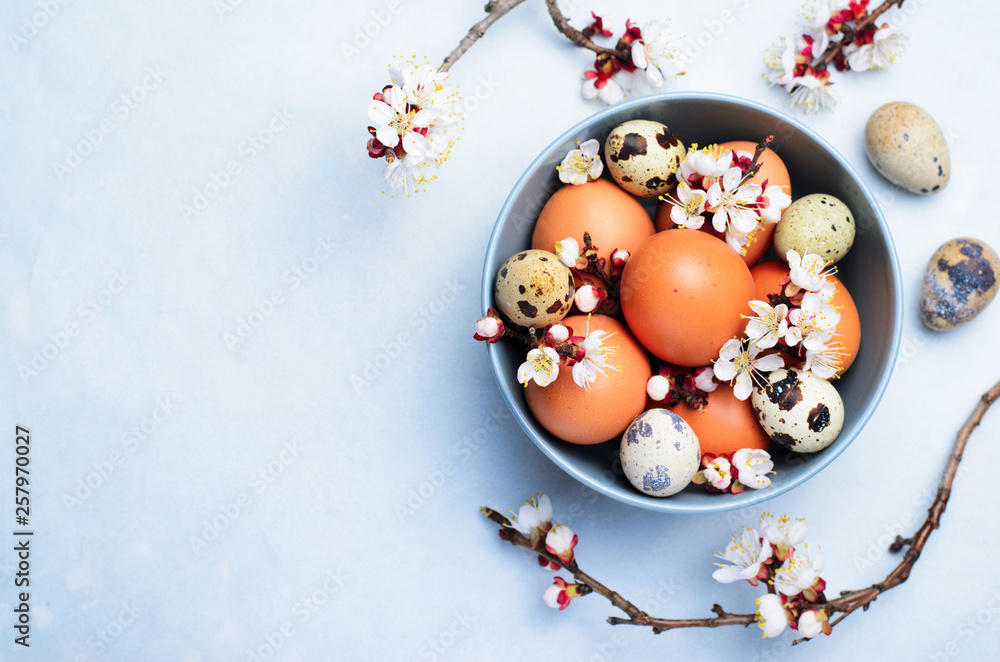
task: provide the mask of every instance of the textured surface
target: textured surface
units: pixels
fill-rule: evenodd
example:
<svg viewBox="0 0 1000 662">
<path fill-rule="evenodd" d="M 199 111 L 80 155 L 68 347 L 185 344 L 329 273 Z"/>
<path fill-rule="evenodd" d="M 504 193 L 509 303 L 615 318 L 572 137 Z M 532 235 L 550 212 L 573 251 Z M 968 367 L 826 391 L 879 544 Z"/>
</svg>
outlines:
<svg viewBox="0 0 1000 662">
<path fill-rule="evenodd" d="M 995 251 L 983 242 L 970 238 L 959 238 L 948 241 L 933 254 L 925 270 L 920 289 L 920 313 L 925 325 L 934 331 L 946 331 L 967 323 L 979 314 L 995 297 L 998 287 L 997 277 L 1000 273 L 1000 261 Z"/>
<path fill-rule="evenodd" d="M 865 144 L 868 157 L 877 170 L 890 181 L 914 193 L 923 194 L 938 193 L 947 185 L 951 174 L 951 161 L 946 138 L 932 116 L 921 108 L 907 102 L 894 102 L 878 108 L 868 120 L 865 130 Z"/>
<path fill-rule="evenodd" d="M 1000 455 L 1000 411 L 991 411 L 973 436 L 946 513 L 907 583 L 838 625 L 833 636 L 790 648 L 791 635 L 764 641 L 752 627 L 663 633 L 607 626 L 610 603 L 591 595 L 558 612 L 540 600 L 552 577 L 531 556 L 502 543 L 477 507 L 515 508 L 540 490 L 552 495 L 556 519 L 575 529 L 583 569 L 654 614 L 707 617 L 714 601 L 731 611 L 753 610 L 756 589 L 713 582 L 711 557 L 740 525 L 755 523 L 764 506 L 694 517 L 644 511 L 588 490 L 550 461 L 523 433 L 501 397 L 483 346 L 470 338 L 481 309 L 483 254 L 499 210 L 524 169 L 562 130 L 601 108 L 580 98 L 580 78 L 594 58 L 565 44 L 548 22 L 543 2 L 526 2 L 494 26 L 451 71 L 462 88 L 465 131 L 438 179 L 419 197 L 381 196 L 380 165 L 366 156 L 365 106 L 386 81 L 392 54 L 442 59 L 482 14 L 482 2 L 235 2 L 221 17 L 213 0 L 69 2 L 16 52 L 7 37 L 49 2 L 9 0 L 0 4 L 0 203 L 0 365 L 4 451 L 0 465 L 2 657 L 5 662 L 245 662 L 276 641 L 271 662 L 548 659 L 590 662 L 656 659 L 883 661 L 888 644 L 895 660 L 990 660 L 996 657 L 998 579 L 988 571 L 1000 545 L 1000 527 L 989 525 Z M 995 345 L 1000 305 L 948 334 L 931 334 L 919 322 L 919 286 L 928 258 L 943 242 L 964 234 L 1000 248 L 1000 223 L 983 209 L 997 160 L 985 138 L 995 128 L 997 48 L 990 38 L 970 38 L 970 23 L 995 16 L 994 3 L 907 2 L 911 47 L 887 72 L 839 77 L 843 107 L 805 120 L 844 154 L 872 188 L 893 230 L 903 277 L 905 312 L 901 354 L 882 403 L 856 442 L 814 480 L 767 503 L 767 510 L 808 519 L 810 547 L 822 545 L 831 593 L 877 582 L 898 560 L 884 548 L 923 517 L 955 433 L 982 392 L 1000 377 Z M 642 22 L 669 13 L 695 59 L 668 89 L 728 92 L 786 112 L 787 98 L 761 81 L 761 52 L 799 23 L 802 2 L 649 2 L 560 3 L 582 27 L 592 10 Z M 932 113 L 948 137 L 957 175 L 940 195 L 918 197 L 892 188 L 866 161 L 862 129 L 873 109 L 895 99 L 909 99 Z M 13 646 L 13 426 L 33 430 L 33 647 Z M 70 173 L 59 180 L 52 167 L 107 118 L 115 129 Z M 181 210 L 233 160 L 241 169 L 203 211 L 185 220 Z M 112 107 L 159 66 L 164 78 L 125 116 Z M 58 354 L 26 382 L 17 373 L 51 342 Z M 865 284 L 850 289 L 858 301 L 879 289 L 878 271 L 851 269 Z M 373 38 L 349 58 L 342 49 L 374 20 Z M 115 269 L 129 285 L 108 301 Z M 197 554 L 190 543 L 207 529 L 212 541 Z M 67 342 L 59 336 L 70 322 L 79 329 Z M 372 15 L 397 9 L 384 27 Z"/>
</svg>

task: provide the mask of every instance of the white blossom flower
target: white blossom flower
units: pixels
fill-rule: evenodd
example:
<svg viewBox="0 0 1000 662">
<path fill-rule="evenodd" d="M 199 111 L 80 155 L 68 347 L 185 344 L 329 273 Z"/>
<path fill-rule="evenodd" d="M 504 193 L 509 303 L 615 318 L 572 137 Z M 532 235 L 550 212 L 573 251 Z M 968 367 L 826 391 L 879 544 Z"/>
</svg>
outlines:
<svg viewBox="0 0 1000 662">
<path fill-rule="evenodd" d="M 807 639 L 811 639 L 823 632 L 823 627 L 822 622 L 818 619 L 816 610 L 806 610 L 801 613 L 798 622 L 798 629 L 800 634 Z"/>
<path fill-rule="evenodd" d="M 639 69 L 644 70 L 645 75 L 651 86 L 658 89 L 662 86 L 666 75 L 674 75 L 681 72 L 684 60 L 684 55 L 677 38 L 669 29 L 666 21 L 653 21 L 646 24 L 642 30 L 643 39 L 633 42 L 631 49 L 632 62 Z"/>
<path fill-rule="evenodd" d="M 692 189 L 686 182 L 682 181 L 677 184 L 675 191 L 675 198 L 667 198 L 673 204 L 670 213 L 670 219 L 680 228 L 701 229 L 705 219 L 701 214 L 706 210 L 707 198 L 705 191 Z"/>
<path fill-rule="evenodd" d="M 390 151 L 386 156 L 386 164 L 383 169 L 382 178 L 387 181 L 391 188 L 404 190 L 408 193 L 417 187 L 424 185 L 436 177 L 435 173 L 441 164 L 433 160 L 429 160 L 416 154 L 408 153 L 402 158 L 396 158 Z"/>
<path fill-rule="evenodd" d="M 572 530 L 567 526 L 560 524 L 556 524 L 547 534 L 545 540 L 545 547 L 548 552 L 558 557 L 564 563 L 568 563 L 573 560 L 574 554 L 573 549 L 577 543 L 578 538 Z"/>
<path fill-rule="evenodd" d="M 717 553 L 715 556 L 732 564 L 728 565 L 712 562 L 720 568 L 713 573 L 713 579 L 721 583 L 730 583 L 742 580 L 751 580 L 754 585 L 762 563 L 771 558 L 772 550 L 769 544 L 762 544 L 762 536 L 754 529 L 750 527 L 744 527 L 739 531 L 735 532 L 724 553 Z"/>
<path fill-rule="evenodd" d="M 802 289 L 815 292 L 820 290 L 828 283 L 827 278 L 830 272 L 827 268 L 828 264 L 820 255 L 807 253 L 804 257 L 793 249 L 789 249 L 785 258 L 790 268 L 789 278 L 793 284 Z"/>
<path fill-rule="evenodd" d="M 761 349 L 767 349 L 775 346 L 780 338 L 784 337 L 788 328 L 787 314 L 789 307 L 785 304 L 779 304 L 773 308 L 764 301 L 753 300 L 748 303 L 757 316 L 749 318 L 746 328 L 746 336 Z"/>
<path fill-rule="evenodd" d="M 434 112 L 409 109 L 408 97 L 401 87 L 393 85 L 382 93 L 383 101 L 373 100 L 368 108 L 368 116 L 375 129 L 375 137 L 388 148 L 395 148 L 402 140 L 403 148 L 407 154 L 420 158 L 429 150 L 428 138 L 417 131 L 432 124 L 435 116 Z"/>
<path fill-rule="evenodd" d="M 580 346 L 586 352 L 583 358 L 578 360 L 573 366 L 572 371 L 574 382 L 579 386 L 588 390 L 596 379 L 598 374 L 606 375 L 605 369 L 620 371 L 620 367 L 608 364 L 606 360 L 617 355 L 617 346 L 605 347 L 602 343 L 613 335 L 599 329 L 589 333 L 589 319 L 588 321 L 588 334 Z"/>
<path fill-rule="evenodd" d="M 808 112 L 814 112 L 820 110 L 833 109 L 839 102 L 839 97 L 833 88 L 832 84 L 827 81 L 821 80 L 812 74 L 793 78 L 790 84 L 791 88 L 792 103 Z"/>
<path fill-rule="evenodd" d="M 409 103 L 418 107 L 435 118 L 435 124 L 441 126 L 455 123 L 458 119 L 454 112 L 455 105 L 454 101 L 455 91 L 447 84 L 448 74 L 429 64 L 419 65 L 391 66 L 389 70 L 391 78 L 394 84 L 403 90 Z"/>
<path fill-rule="evenodd" d="M 760 449 L 745 448 L 736 451 L 733 456 L 733 465 L 740 483 L 753 489 L 761 489 L 769 486 L 772 481 L 765 475 L 772 471 L 774 466 L 768 452 Z"/>
<path fill-rule="evenodd" d="M 690 181 L 691 175 L 716 179 L 723 176 L 732 165 L 732 150 L 721 148 L 717 145 L 711 145 L 697 150 L 693 143 L 679 167 L 681 174 L 681 181 Z"/>
<path fill-rule="evenodd" d="M 753 388 L 754 378 L 758 371 L 767 372 L 783 367 L 784 363 L 780 356 L 774 355 L 759 357 L 760 348 L 751 342 L 745 350 L 743 344 L 739 339 L 731 339 L 724 344 L 720 351 L 720 355 L 713 365 L 714 373 L 717 379 L 724 382 L 731 382 L 735 379 L 733 390 L 734 395 L 741 400 L 749 398 Z"/>
<path fill-rule="evenodd" d="M 777 85 L 788 88 L 794 79 L 794 72 L 796 64 L 796 55 L 795 44 L 792 38 L 786 36 L 784 40 L 784 48 L 780 49 L 780 55 L 772 54 L 768 56 L 771 60 L 768 65 L 771 71 L 764 76 L 770 86 Z"/>
<path fill-rule="evenodd" d="M 614 105 L 624 100 L 625 96 L 625 91 L 618 81 L 615 80 L 616 76 L 604 79 L 596 78 L 585 78 L 583 83 L 582 94 L 588 100 L 598 99 L 603 102 L 609 105 Z"/>
<path fill-rule="evenodd" d="M 548 587 L 543 593 L 543 601 L 551 608 L 565 609 L 570 603 L 574 599 L 581 596 L 580 585 L 576 583 L 569 584 L 563 578 L 556 576 L 553 585 Z"/>
<path fill-rule="evenodd" d="M 698 369 L 694 373 L 694 381 L 696 388 L 707 393 L 713 392 L 717 388 L 718 384 L 714 378 L 714 371 L 712 367 L 703 367 Z"/>
<path fill-rule="evenodd" d="M 859 46 L 854 42 L 844 47 L 843 52 L 851 69 L 855 71 L 864 71 L 884 68 L 893 62 L 902 52 L 909 41 L 907 37 L 898 30 L 890 27 L 886 24 L 875 32 L 872 43 Z"/>
<path fill-rule="evenodd" d="M 555 253 L 559 258 L 561 263 L 569 268 L 574 268 L 580 256 L 580 244 L 576 239 L 569 237 L 555 243 Z"/>
<path fill-rule="evenodd" d="M 533 349 L 528 352 L 526 361 L 522 363 L 517 372 L 518 381 L 526 386 L 532 379 L 541 387 L 547 386 L 558 378 L 560 357 L 551 347 L 544 347 L 540 349 Z"/>
<path fill-rule="evenodd" d="M 771 514 L 766 512 L 761 515 L 759 526 L 760 533 L 770 543 L 777 546 L 793 547 L 804 541 L 808 531 L 807 525 L 804 519 L 799 518 L 793 522 L 786 514 L 777 519 Z"/>
<path fill-rule="evenodd" d="M 703 471 L 705 477 L 708 483 L 717 489 L 723 490 L 729 487 L 732 482 L 732 468 L 730 463 L 725 457 L 717 457 L 707 465 Z"/>
<path fill-rule="evenodd" d="M 570 150 L 557 168 L 560 181 L 570 184 L 581 185 L 599 178 L 603 171 L 604 165 L 599 155 L 600 143 L 595 139 L 590 139 L 580 144 L 578 149 Z"/>
<path fill-rule="evenodd" d="M 817 5 L 815 18 L 813 23 L 813 27 L 818 28 L 824 28 L 829 21 L 833 14 L 847 8 L 850 4 L 850 0 L 819 0 Z"/>
<path fill-rule="evenodd" d="M 808 370 L 821 379 L 829 380 L 835 377 L 843 365 L 843 353 L 839 342 L 833 342 L 821 336 L 804 339 L 803 344 L 806 348 L 803 369 Z"/>
<path fill-rule="evenodd" d="M 757 209 L 762 220 L 766 223 L 778 223 L 784 210 L 790 206 L 792 201 L 790 196 L 784 191 L 783 187 L 776 185 L 769 185 L 764 191 L 762 195 L 767 200 L 767 204 Z"/>
<path fill-rule="evenodd" d="M 650 377 L 647 382 L 646 389 L 647 394 L 653 401 L 663 401 L 666 397 L 670 390 L 670 381 L 664 376 L 658 374 Z"/>
<path fill-rule="evenodd" d="M 790 324 L 785 335 L 785 342 L 790 346 L 794 346 L 808 338 L 812 343 L 825 342 L 830 339 L 835 332 L 841 316 L 819 292 L 807 292 L 803 297 L 800 306 L 790 311 L 788 317 Z"/>
<path fill-rule="evenodd" d="M 521 506 L 517 515 L 511 514 L 509 518 L 512 527 L 526 537 L 531 538 L 533 547 L 535 547 L 541 535 L 548 532 L 551 527 L 551 520 L 553 511 L 551 501 L 546 494 L 541 494 L 529 500 Z"/>
<path fill-rule="evenodd" d="M 818 553 L 813 557 L 803 551 L 797 551 L 784 562 L 775 574 L 774 585 L 779 592 L 789 597 L 794 597 L 803 591 L 811 588 L 819 578 L 819 573 L 823 568 L 825 561 L 824 556 Z"/>
<path fill-rule="evenodd" d="M 727 169 L 721 180 L 713 183 L 707 192 L 708 210 L 714 214 L 712 219 L 713 227 L 719 232 L 723 232 L 730 228 L 739 233 L 747 234 L 755 229 L 759 218 L 753 206 L 762 192 L 761 187 L 753 182 L 739 185 L 744 173 L 738 166 Z"/>
<path fill-rule="evenodd" d="M 578 309 L 584 313 L 590 313 L 597 309 L 605 299 L 607 294 L 604 290 L 590 285 L 585 285 L 576 290 L 574 297 L 574 301 Z"/>
<path fill-rule="evenodd" d="M 755 600 L 758 607 L 755 617 L 761 630 L 763 638 L 779 636 L 787 628 L 787 614 L 782 604 L 781 596 L 768 593 Z"/>
</svg>

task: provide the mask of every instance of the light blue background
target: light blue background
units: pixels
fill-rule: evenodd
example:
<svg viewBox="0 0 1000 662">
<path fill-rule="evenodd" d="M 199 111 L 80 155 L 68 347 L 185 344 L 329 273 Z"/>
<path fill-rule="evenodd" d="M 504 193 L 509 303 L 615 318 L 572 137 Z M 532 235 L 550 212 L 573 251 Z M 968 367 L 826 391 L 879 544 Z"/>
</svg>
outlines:
<svg viewBox="0 0 1000 662">
<path fill-rule="evenodd" d="M 477 509 L 486 504 L 505 511 L 541 490 L 551 494 L 558 518 L 579 534 L 578 556 L 584 569 L 651 612 L 669 617 L 707 616 L 714 601 L 735 612 L 753 610 L 754 589 L 713 583 L 711 555 L 761 510 L 695 517 L 666 516 L 631 508 L 584 489 L 549 462 L 514 425 L 499 395 L 483 348 L 471 339 L 485 244 L 508 190 L 545 144 L 598 108 L 579 96 L 579 77 L 593 59 L 555 33 L 540 0 L 529 1 L 498 23 L 451 71 L 463 95 L 465 123 L 453 156 L 424 194 L 383 196 L 379 165 L 365 155 L 366 104 L 385 83 L 393 54 L 441 60 L 482 15 L 482 2 L 331 2 L 242 0 L 223 12 L 210 0 L 141 3 L 65 1 L 25 43 L 10 43 L 44 3 L 10 0 L 0 10 L 0 294 L 2 429 L 3 536 L 13 528 L 12 468 L 15 424 L 32 431 L 32 648 L 13 645 L 13 551 L 0 544 L 0 660 L 243 660 L 273 645 L 275 660 L 542 659 L 882 659 L 889 644 L 897 660 L 988 659 L 1000 639 L 995 518 L 998 414 L 990 413 L 974 437 L 941 530 L 932 537 L 909 582 L 839 625 L 833 636 L 789 650 L 790 636 L 762 642 L 756 629 L 692 630 L 661 635 L 603 624 L 616 610 L 596 596 L 561 612 L 548 609 L 539 597 L 552 578 L 530 555 L 502 544 Z M 901 356 L 881 407 L 853 446 L 808 485 L 768 503 L 768 510 L 808 518 L 811 542 L 826 554 L 830 594 L 879 581 L 896 561 L 880 551 L 896 532 L 911 532 L 922 518 L 956 432 L 981 394 L 1000 376 L 997 304 L 964 329 L 935 336 L 923 330 L 916 313 L 920 275 L 934 249 L 953 236 L 973 236 L 1000 247 L 994 211 L 997 49 L 970 26 L 1000 19 L 993 4 L 908 0 L 911 48 L 887 73 L 841 76 L 842 107 L 805 120 L 851 159 L 882 202 L 901 261 L 906 312 Z M 592 9 L 645 22 L 668 10 L 697 57 L 666 89 L 732 93 L 787 111 L 786 95 L 762 83 L 762 52 L 800 21 L 801 2 L 722 1 L 664 3 L 563 3 L 579 26 Z M 872 110 L 894 99 L 915 102 L 935 116 L 951 141 L 953 180 L 941 195 L 919 198 L 894 190 L 867 164 L 860 135 Z M 97 146 L 68 172 L 57 173 L 53 165 L 87 141 Z M 344 50 L 374 17 L 386 23 L 356 54 Z M 184 212 L 214 182 L 220 191 L 199 214 Z M 251 316 L 257 323 L 243 342 L 226 342 Z"/>
</svg>

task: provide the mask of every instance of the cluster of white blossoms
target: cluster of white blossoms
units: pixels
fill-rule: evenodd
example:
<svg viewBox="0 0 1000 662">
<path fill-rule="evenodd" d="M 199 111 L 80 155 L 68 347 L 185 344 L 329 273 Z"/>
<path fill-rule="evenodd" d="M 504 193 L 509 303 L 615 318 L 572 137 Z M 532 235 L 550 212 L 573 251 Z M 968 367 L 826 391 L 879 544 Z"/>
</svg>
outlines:
<svg viewBox="0 0 1000 662">
<path fill-rule="evenodd" d="M 367 128 L 371 136 L 367 145 L 369 157 L 386 160 L 382 175 L 390 187 L 403 190 L 408 194 L 436 178 L 436 172 L 449 157 L 455 141 L 447 132 L 460 118 L 456 108 L 456 93 L 447 83 L 447 75 L 429 64 L 390 67 L 391 83 L 375 94 L 367 112 L 371 125 Z"/>
</svg>

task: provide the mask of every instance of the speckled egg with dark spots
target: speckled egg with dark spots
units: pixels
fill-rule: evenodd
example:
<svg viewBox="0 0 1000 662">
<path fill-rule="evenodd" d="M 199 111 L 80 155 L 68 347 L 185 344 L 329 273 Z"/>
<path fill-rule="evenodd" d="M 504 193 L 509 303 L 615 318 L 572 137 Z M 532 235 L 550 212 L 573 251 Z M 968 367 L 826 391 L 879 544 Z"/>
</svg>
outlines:
<svg viewBox="0 0 1000 662">
<path fill-rule="evenodd" d="M 756 387 L 751 396 L 751 402 L 759 423 L 772 440 L 798 453 L 812 453 L 827 447 L 837 439 L 844 424 L 844 404 L 835 386 L 808 371 L 791 368 L 775 370 L 769 374 L 764 385 Z"/>
<path fill-rule="evenodd" d="M 866 152 L 875 169 L 890 181 L 916 194 L 930 194 L 942 191 L 950 180 L 950 158 L 947 141 L 940 128 L 931 115 L 919 107 L 906 102 L 892 102 L 882 106 L 873 113 L 867 122 L 864 135 Z"/>
<path fill-rule="evenodd" d="M 572 272 L 562 264 L 555 254 L 542 250 L 532 249 L 517 253 L 504 263 L 498 273 L 494 292 L 497 310 L 513 323 L 524 327 L 541 328 L 562 320 L 568 313 L 573 303 L 575 288 Z"/>
<path fill-rule="evenodd" d="M 620 459 L 625 476 L 634 487 L 647 495 L 659 497 L 670 496 L 684 489 L 691 481 L 700 468 L 701 454 L 699 440 L 689 425 L 680 416 L 667 409 L 658 408 L 644 411 L 634 419 L 623 435 L 620 447 Z"/>
<path fill-rule="evenodd" d="M 605 144 L 605 159 L 608 170 L 617 183 L 631 194 L 642 197 L 656 197 L 670 191 L 676 183 L 676 171 L 686 156 L 685 146 L 666 125 L 651 120 L 631 120 L 620 125 L 610 132 Z"/>
<path fill-rule="evenodd" d="M 927 327 L 935 331 L 946 331 L 966 323 L 978 315 L 993 299 L 997 292 L 997 276 L 1000 272 L 997 253 L 983 242 L 970 238 L 958 238 L 947 242 L 934 253 L 925 270 L 921 287 L 920 304 L 921 318 Z"/>
<path fill-rule="evenodd" d="M 794 249 L 801 257 L 808 253 L 816 254 L 831 263 L 836 263 L 846 255 L 852 246 L 856 235 L 855 221 L 852 213 L 845 203 L 832 195 L 819 193 L 805 196 L 795 201 L 784 211 L 774 233 L 774 246 L 779 255 L 784 259 L 789 249 Z"/>
</svg>

